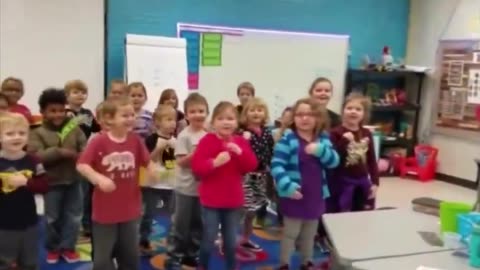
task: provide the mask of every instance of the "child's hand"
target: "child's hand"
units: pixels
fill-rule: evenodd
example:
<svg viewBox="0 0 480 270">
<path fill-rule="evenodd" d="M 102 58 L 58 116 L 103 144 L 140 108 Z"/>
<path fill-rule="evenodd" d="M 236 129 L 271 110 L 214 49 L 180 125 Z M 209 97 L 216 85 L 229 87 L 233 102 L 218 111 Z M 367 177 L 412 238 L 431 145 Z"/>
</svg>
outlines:
<svg viewBox="0 0 480 270">
<path fill-rule="evenodd" d="M 168 144 L 169 146 L 169 141 L 161 138 L 158 138 L 156 145 L 156 149 L 161 150 L 165 149 L 167 146 Z"/>
<path fill-rule="evenodd" d="M 14 174 L 10 176 L 6 179 L 9 186 L 15 188 L 26 185 L 28 181 L 28 179 L 24 174 L 20 173 L 14 173 Z"/>
<path fill-rule="evenodd" d="M 96 182 L 98 187 L 104 192 L 108 193 L 114 191 L 116 188 L 116 186 L 114 182 L 109 178 L 102 175 L 99 175 L 99 176 Z"/>
<path fill-rule="evenodd" d="M 175 148 L 176 140 L 173 136 L 172 138 L 167 141 L 167 145 L 172 148 Z"/>
<path fill-rule="evenodd" d="M 295 200 L 299 200 L 303 198 L 303 194 L 298 190 L 296 190 L 290 197 L 290 198 Z"/>
<path fill-rule="evenodd" d="M 231 157 L 230 153 L 226 151 L 222 151 L 224 152 L 219 153 L 215 159 L 214 160 L 214 167 L 218 167 L 223 165 L 230 161 Z"/>
<path fill-rule="evenodd" d="M 227 149 L 233 152 L 238 155 L 241 155 L 242 154 L 242 150 L 236 143 L 230 142 L 231 143 L 227 143 Z"/>
<path fill-rule="evenodd" d="M 351 132 L 347 132 L 343 134 L 343 137 L 347 139 L 347 140 L 351 142 L 352 140 L 353 142 L 355 138 L 353 133 Z"/>
<path fill-rule="evenodd" d="M 318 145 L 317 143 L 309 143 L 305 148 L 305 152 L 308 154 L 312 155 L 317 151 Z"/>
<path fill-rule="evenodd" d="M 369 199 L 373 199 L 376 198 L 377 190 L 378 190 L 378 186 L 376 185 L 372 185 L 370 189 L 370 192 Z"/>
<path fill-rule="evenodd" d="M 60 148 L 59 151 L 61 156 L 67 158 L 76 158 L 77 156 L 77 152 L 73 150 L 65 148 Z"/>
<path fill-rule="evenodd" d="M 244 139 L 249 140 L 251 139 L 252 134 L 248 131 L 244 131 L 242 135 Z"/>
</svg>

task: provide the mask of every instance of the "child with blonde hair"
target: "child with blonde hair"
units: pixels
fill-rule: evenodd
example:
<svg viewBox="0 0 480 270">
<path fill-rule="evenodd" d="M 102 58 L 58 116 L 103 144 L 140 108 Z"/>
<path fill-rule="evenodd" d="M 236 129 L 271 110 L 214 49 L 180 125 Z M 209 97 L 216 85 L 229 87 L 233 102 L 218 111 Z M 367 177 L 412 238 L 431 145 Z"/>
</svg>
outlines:
<svg viewBox="0 0 480 270">
<path fill-rule="evenodd" d="M 133 82 L 128 85 L 127 89 L 127 93 L 135 111 L 136 117 L 135 124 L 133 130 L 136 133 L 144 139 L 145 139 L 152 133 L 154 129 L 153 122 L 153 113 L 143 108 L 147 100 L 147 94 L 146 89 L 143 83 L 139 82 Z"/>
<path fill-rule="evenodd" d="M 340 166 L 334 171 L 335 183 L 332 183 L 333 198 L 338 211 L 342 212 L 356 210 L 354 209 L 366 210 L 374 208 L 374 202 L 379 184 L 379 176 L 372 135 L 370 131 L 362 126 L 368 122 L 368 116 L 370 108 L 370 100 L 361 94 L 355 93 L 351 93 L 346 99 L 343 106 L 342 123 L 343 124 L 331 130 L 331 139 L 340 156 Z M 358 202 L 354 201 L 354 193 L 359 190 L 361 196 Z M 357 207 L 353 204 L 359 204 Z"/>
<path fill-rule="evenodd" d="M 1 146 L 0 155 L 0 217 L 0 269 L 14 269 L 35 270 L 39 268 L 38 261 L 38 220 L 34 193 L 44 193 L 49 189 L 44 168 L 39 159 L 23 150 L 28 140 L 29 124 L 23 115 L 15 113 L 4 113 L 0 118 L 0 142 Z"/>
<path fill-rule="evenodd" d="M 245 105 L 240 116 L 240 131 L 245 139 L 249 142 L 251 147 L 254 152 L 258 162 L 257 168 L 253 171 L 248 173 L 244 176 L 243 186 L 245 194 L 245 203 L 244 207 L 246 211 L 244 220 L 243 237 L 239 245 L 245 249 L 256 252 L 261 251 L 261 247 L 250 240 L 250 237 L 253 231 L 253 222 L 256 212 L 268 205 L 267 191 L 266 187 L 270 172 L 269 169 L 273 153 L 274 142 L 271 131 L 266 125 L 269 123 L 269 113 L 268 108 L 265 102 L 259 98 L 250 98 Z M 257 217 L 258 223 L 264 224 L 264 216 Z"/>
<path fill-rule="evenodd" d="M 252 83 L 248 82 L 243 82 L 238 85 L 237 90 L 237 96 L 239 100 L 240 104 L 236 106 L 237 111 L 239 115 L 241 114 L 244 108 L 244 107 L 249 100 L 251 98 L 255 97 L 255 88 Z"/>
<path fill-rule="evenodd" d="M 127 97 L 127 84 L 124 80 L 120 79 L 114 79 L 112 80 L 111 80 L 107 95 L 107 100 L 109 101 L 113 101 L 121 99 Z"/>
<path fill-rule="evenodd" d="M 177 136 L 188 124 L 187 118 L 186 120 L 185 117 L 185 113 L 187 112 L 184 113 L 178 109 L 179 105 L 178 97 L 175 90 L 170 88 L 163 90 L 160 96 L 158 103 L 158 105 L 170 105 L 176 110 L 177 116 L 176 115 L 177 123 L 175 132 L 175 136 Z"/>
<path fill-rule="evenodd" d="M 281 270 L 289 270 L 290 257 L 295 248 L 295 241 L 299 238 L 300 255 L 302 264 L 301 269 L 310 269 L 314 267 L 313 262 L 314 239 L 317 229 L 319 219 L 325 211 L 325 199 L 330 197 L 325 175 L 325 169 L 333 168 L 338 165 L 339 158 L 331 143 L 326 130 L 328 123 L 326 110 L 315 100 L 309 98 L 298 100 L 292 109 L 293 120 L 281 139 L 277 142 L 274 148 L 274 154 L 271 165 L 271 170 L 280 199 L 280 210 L 284 217 L 284 224 L 280 255 Z"/>
<path fill-rule="evenodd" d="M 235 106 L 229 102 L 220 102 L 214 109 L 212 115 L 212 125 L 215 131 L 204 136 L 200 141 L 191 159 L 192 170 L 200 182 L 198 190 L 202 209 L 203 235 L 200 250 L 199 262 L 201 269 L 208 269 L 210 257 L 218 232 L 220 224 L 222 233 L 225 258 L 225 269 L 230 270 L 237 269 L 236 256 L 235 252 L 237 225 L 240 221 L 240 211 L 244 204 L 243 176 L 248 173 L 254 171 L 258 166 L 256 157 L 249 144 L 242 136 L 235 135 L 238 125 L 238 118 Z"/>
</svg>

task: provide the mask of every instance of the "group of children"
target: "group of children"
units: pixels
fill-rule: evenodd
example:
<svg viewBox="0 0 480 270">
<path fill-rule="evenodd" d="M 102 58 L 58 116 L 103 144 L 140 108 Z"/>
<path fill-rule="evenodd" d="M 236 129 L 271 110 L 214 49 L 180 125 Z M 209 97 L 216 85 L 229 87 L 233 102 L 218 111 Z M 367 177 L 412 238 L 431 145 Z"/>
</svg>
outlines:
<svg viewBox="0 0 480 270">
<path fill-rule="evenodd" d="M 139 254 L 152 252 L 149 240 L 155 209 L 160 205 L 170 210 L 172 223 L 168 237 L 166 269 L 181 269 L 182 264 L 206 270 L 220 230 L 219 252 L 225 257 L 225 269 L 239 269 L 237 251 L 257 253 L 263 248 L 251 240 L 254 218 L 263 226 L 269 202 L 275 200 L 280 223 L 283 227 L 279 269 L 289 269 L 290 257 L 297 244 L 301 255 L 301 269 L 313 269 L 313 253 L 315 241 L 322 244 L 326 237 L 321 220 L 323 213 L 372 209 L 379 181 L 371 132 L 362 126 L 368 118 L 369 100 L 358 94 L 350 95 L 345 101 L 341 117 L 326 109 L 332 94 L 332 84 L 327 78 L 319 78 L 312 83 L 308 98 L 300 99 L 291 107 L 286 108 L 274 129 L 270 127 L 269 111 L 265 102 L 255 96 L 255 89 L 251 83 L 241 83 L 237 89 L 240 105 L 236 106 L 226 100 L 216 104 L 207 123 L 210 112 L 207 100 L 199 93 L 191 93 L 184 102 L 182 114 L 174 89 L 165 89 L 160 96 L 158 106 L 153 113 L 143 108 L 147 98 L 147 91 L 141 82 L 126 84 L 119 80 L 112 81 L 106 100 L 97 106 L 95 115 L 83 106 L 88 94 L 87 85 L 77 80 L 68 82 L 63 89 L 46 89 L 37 100 L 43 117 L 42 125 L 29 131 L 32 116 L 28 108 L 18 103 L 24 92 L 22 80 L 8 77 L 1 85 L 0 100 L 0 216 L 9 217 L 0 219 L 0 238 L 9 240 L 0 242 L 0 269 L 37 269 L 37 220 L 34 193 L 45 193 L 47 263 L 56 263 L 61 258 L 68 262 L 79 261 L 75 246 L 81 227 L 85 236 L 92 236 L 93 270 L 140 269 Z M 241 237 L 237 239 L 239 223 L 243 224 Z"/>
</svg>

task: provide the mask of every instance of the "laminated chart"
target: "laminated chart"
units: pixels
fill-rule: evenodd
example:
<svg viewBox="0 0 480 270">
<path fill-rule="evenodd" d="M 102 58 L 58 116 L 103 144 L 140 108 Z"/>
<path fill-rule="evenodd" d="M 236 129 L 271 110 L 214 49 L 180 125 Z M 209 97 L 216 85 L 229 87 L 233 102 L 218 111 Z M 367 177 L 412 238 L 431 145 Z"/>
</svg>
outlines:
<svg viewBox="0 0 480 270">
<path fill-rule="evenodd" d="M 202 66 L 221 66 L 222 42 L 222 33 L 202 33 L 202 49 L 201 53 L 202 59 Z"/>
<path fill-rule="evenodd" d="M 199 88 L 199 71 L 200 59 L 199 55 L 200 51 L 200 33 L 193 31 L 187 31 L 185 30 L 180 32 L 180 37 L 185 38 L 187 42 L 187 60 L 188 82 L 188 86 L 189 90 L 195 90 Z"/>
</svg>

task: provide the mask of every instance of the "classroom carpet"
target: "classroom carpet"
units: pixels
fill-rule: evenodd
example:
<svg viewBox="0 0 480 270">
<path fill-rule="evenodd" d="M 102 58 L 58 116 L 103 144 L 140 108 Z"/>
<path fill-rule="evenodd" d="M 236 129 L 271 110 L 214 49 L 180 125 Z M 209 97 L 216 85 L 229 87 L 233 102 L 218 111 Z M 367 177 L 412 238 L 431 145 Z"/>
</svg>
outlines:
<svg viewBox="0 0 480 270">
<path fill-rule="evenodd" d="M 279 266 L 279 254 L 281 233 L 281 229 L 273 223 L 273 217 L 268 217 L 265 229 L 255 229 L 252 240 L 261 246 L 264 250 L 266 256 L 257 261 L 245 261 L 241 262 L 241 269 L 246 270 L 272 270 Z M 142 270 L 160 270 L 164 268 L 166 245 L 166 239 L 170 222 L 170 219 L 163 215 L 159 215 L 153 222 L 153 232 L 151 238 L 151 243 L 156 255 L 149 257 L 142 257 L 141 266 Z M 68 264 L 62 261 L 56 264 L 48 264 L 45 262 L 46 252 L 42 244 L 40 244 L 40 252 L 41 270 L 91 270 L 90 254 L 91 246 L 87 239 L 79 239 L 77 247 L 83 262 Z M 210 264 L 210 269 L 224 269 L 224 264 L 223 257 L 216 251 L 213 255 Z M 315 258 L 315 263 L 321 263 L 327 259 L 326 255 L 316 251 Z M 297 252 L 292 257 L 292 269 L 298 269 L 299 265 L 299 257 Z M 40 243 L 43 243 L 45 235 L 41 233 L 41 239 Z M 40 231 L 43 232 L 44 222 Z M 244 259 L 249 259 L 245 255 Z M 190 269 L 185 267 L 184 269 Z"/>
</svg>

